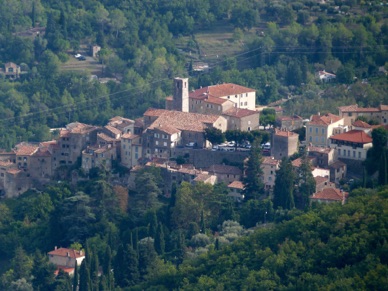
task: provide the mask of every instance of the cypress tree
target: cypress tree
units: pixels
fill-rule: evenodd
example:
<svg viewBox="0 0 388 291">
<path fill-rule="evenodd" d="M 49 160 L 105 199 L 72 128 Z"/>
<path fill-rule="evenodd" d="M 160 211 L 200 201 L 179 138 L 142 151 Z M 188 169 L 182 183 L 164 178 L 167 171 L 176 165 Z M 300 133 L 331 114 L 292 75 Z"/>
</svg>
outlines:
<svg viewBox="0 0 388 291">
<path fill-rule="evenodd" d="M 300 208 L 304 208 L 308 206 L 309 204 L 309 196 L 313 194 L 314 193 L 316 188 L 316 184 L 315 180 L 311 171 L 311 166 L 307 154 L 304 154 L 301 165 L 299 171 L 299 194 L 301 202 L 300 204 Z"/>
<path fill-rule="evenodd" d="M 77 291 L 78 287 L 78 265 L 76 262 L 75 266 L 73 280 L 73 291 Z"/>
<path fill-rule="evenodd" d="M 90 273 L 88 268 L 87 265 L 86 259 L 82 261 L 80 268 L 80 274 L 79 287 L 79 291 L 91 291 L 90 277 Z"/>
<path fill-rule="evenodd" d="M 99 285 L 99 275 L 98 277 L 99 269 L 99 262 L 98 258 L 97 253 L 95 250 L 93 253 L 91 265 L 90 271 L 92 287 L 93 290 L 98 291 Z"/>
<path fill-rule="evenodd" d="M 219 250 L 219 240 L 220 239 L 216 238 L 215 245 L 215 249 L 218 250 Z"/>
<path fill-rule="evenodd" d="M 160 223 L 159 222 L 158 227 L 156 232 L 156 236 L 154 242 L 154 246 L 157 253 L 162 256 L 163 254 L 164 256 L 165 246 L 165 242 L 163 229 L 163 225 Z"/>
<path fill-rule="evenodd" d="M 113 278 L 111 270 L 112 270 L 112 256 L 110 246 L 108 245 L 105 252 L 105 257 L 103 267 L 103 272 L 106 280 L 106 284 L 109 291 L 110 290 L 113 288 Z"/>
<path fill-rule="evenodd" d="M 295 176 L 291 162 L 288 158 L 283 158 L 280 164 L 279 170 L 276 171 L 276 176 L 274 190 L 274 208 L 276 209 L 280 207 L 284 209 L 290 209 L 295 208 L 293 190 L 294 192 L 294 184 Z"/>
<path fill-rule="evenodd" d="M 155 238 L 158 224 L 157 221 L 157 217 L 155 211 L 152 211 L 152 212 L 148 214 L 149 223 L 149 227 L 148 232 L 149 230 L 149 236 L 153 238 Z"/>
<path fill-rule="evenodd" d="M 246 175 L 243 182 L 244 184 L 244 189 L 243 193 L 245 194 L 245 200 L 254 199 L 258 199 L 259 195 L 263 193 L 264 187 L 261 177 L 263 174 L 261 167 L 262 158 L 261 151 L 259 144 L 260 143 L 257 138 L 252 145 L 251 151 L 246 166 Z"/>
</svg>

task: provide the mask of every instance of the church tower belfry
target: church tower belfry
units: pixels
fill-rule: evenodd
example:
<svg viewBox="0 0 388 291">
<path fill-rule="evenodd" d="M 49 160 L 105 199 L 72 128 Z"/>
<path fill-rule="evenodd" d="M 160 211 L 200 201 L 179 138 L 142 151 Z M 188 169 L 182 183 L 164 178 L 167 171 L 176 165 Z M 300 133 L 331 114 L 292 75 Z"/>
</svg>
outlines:
<svg viewBox="0 0 388 291">
<path fill-rule="evenodd" d="M 185 112 L 189 112 L 189 87 L 188 78 L 174 78 L 173 99 L 173 110 Z"/>
</svg>

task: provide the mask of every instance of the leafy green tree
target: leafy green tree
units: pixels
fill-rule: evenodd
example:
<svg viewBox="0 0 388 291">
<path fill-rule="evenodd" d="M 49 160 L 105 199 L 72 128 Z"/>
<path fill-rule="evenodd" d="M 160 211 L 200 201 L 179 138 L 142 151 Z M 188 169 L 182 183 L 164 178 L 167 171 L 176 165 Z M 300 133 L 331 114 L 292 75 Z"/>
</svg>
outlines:
<svg viewBox="0 0 388 291">
<path fill-rule="evenodd" d="M 262 194 L 264 190 L 264 186 L 262 181 L 262 177 L 263 173 L 261 167 L 262 158 L 260 145 L 259 144 L 259 140 L 255 140 L 252 146 L 248 160 L 246 165 L 245 176 L 243 181 L 244 187 L 243 193 L 245 194 L 245 199 L 249 200 L 252 199 L 257 199 Z"/>
<path fill-rule="evenodd" d="M 269 125 L 273 125 L 275 124 L 276 116 L 275 110 L 270 108 L 264 108 L 260 115 L 260 124 L 265 127 Z"/>
<path fill-rule="evenodd" d="M 224 134 L 223 134 L 221 130 L 213 127 L 209 128 L 206 128 L 204 132 L 204 136 L 206 140 L 207 140 L 214 145 L 223 143 L 225 140 Z"/>
<path fill-rule="evenodd" d="M 54 290 L 59 291 L 67 291 L 72 290 L 71 285 L 71 280 L 69 274 L 62 270 L 59 270 L 58 274 L 55 279 L 54 286 Z"/>
<path fill-rule="evenodd" d="M 33 261 L 25 252 L 23 248 L 19 246 L 19 247 L 16 248 L 14 257 L 11 261 L 11 267 L 13 271 L 14 279 L 15 280 L 21 279 L 22 278 L 29 279 L 33 266 Z"/>
<path fill-rule="evenodd" d="M 275 210 L 280 207 L 284 209 L 291 209 L 295 207 L 294 198 L 294 188 L 295 174 L 291 162 L 288 158 L 283 158 L 280 164 L 279 168 L 276 172 L 276 176 L 274 188 L 274 196 L 273 200 Z"/>
</svg>

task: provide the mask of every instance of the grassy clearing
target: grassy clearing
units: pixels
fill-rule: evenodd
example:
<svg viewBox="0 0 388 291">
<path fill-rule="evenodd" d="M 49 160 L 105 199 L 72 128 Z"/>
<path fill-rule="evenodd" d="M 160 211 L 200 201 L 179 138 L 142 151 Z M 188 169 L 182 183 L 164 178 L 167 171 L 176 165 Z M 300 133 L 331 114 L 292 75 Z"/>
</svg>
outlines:
<svg viewBox="0 0 388 291">
<path fill-rule="evenodd" d="M 203 62 L 211 64 L 219 62 L 227 57 L 233 56 L 246 49 L 246 44 L 250 42 L 256 35 L 256 28 L 243 32 L 243 36 L 240 40 L 236 40 L 233 38 L 234 32 L 234 27 L 226 22 L 220 21 L 215 24 L 211 29 L 195 32 L 194 37 L 190 36 L 179 37 L 176 41 L 176 45 L 182 52 L 189 63 L 191 59 L 194 62 Z"/>
</svg>

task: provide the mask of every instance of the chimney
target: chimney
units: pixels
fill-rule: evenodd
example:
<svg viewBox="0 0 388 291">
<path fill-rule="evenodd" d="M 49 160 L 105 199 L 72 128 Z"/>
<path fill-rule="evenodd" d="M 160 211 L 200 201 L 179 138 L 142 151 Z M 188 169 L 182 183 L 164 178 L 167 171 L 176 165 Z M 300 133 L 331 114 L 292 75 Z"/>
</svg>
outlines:
<svg viewBox="0 0 388 291">
<path fill-rule="evenodd" d="M 320 116 L 320 112 L 318 112 L 317 115 Z"/>
<path fill-rule="evenodd" d="M 80 252 L 81 257 L 83 253 L 81 249 Z"/>
<path fill-rule="evenodd" d="M 57 250 L 57 246 L 55 246 L 55 250 Z"/>
<path fill-rule="evenodd" d="M 68 251 L 67 253 L 67 257 L 71 256 L 70 255 Z"/>
</svg>

